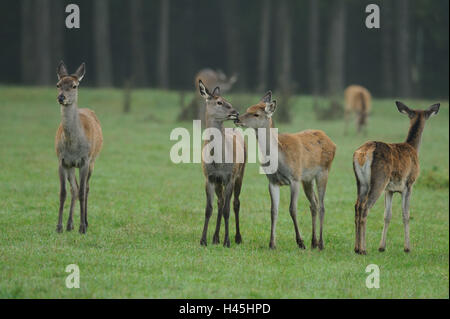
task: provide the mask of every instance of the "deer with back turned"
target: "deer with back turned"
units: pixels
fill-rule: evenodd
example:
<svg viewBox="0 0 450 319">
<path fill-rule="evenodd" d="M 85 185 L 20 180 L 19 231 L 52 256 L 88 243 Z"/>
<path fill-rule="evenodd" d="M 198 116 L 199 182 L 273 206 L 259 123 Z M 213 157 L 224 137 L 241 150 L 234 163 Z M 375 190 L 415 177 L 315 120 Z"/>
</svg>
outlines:
<svg viewBox="0 0 450 319">
<path fill-rule="evenodd" d="M 237 132 L 230 132 L 229 129 L 225 130 L 223 122 L 229 120 L 236 120 L 239 114 L 230 103 L 220 96 L 220 90 L 218 86 L 211 93 L 200 79 L 198 85 L 200 94 L 205 100 L 206 104 L 205 121 L 207 129 L 216 130 L 221 134 L 217 138 L 221 141 L 214 141 L 215 136 L 206 140 L 202 152 L 202 166 L 204 175 L 206 180 L 205 184 L 206 198 L 205 221 L 200 244 L 206 246 L 207 244 L 207 232 L 209 220 L 212 214 L 213 206 L 214 192 L 216 193 L 218 205 L 218 212 L 216 228 L 213 238 L 213 244 L 218 244 L 221 220 L 223 215 L 225 226 L 224 247 L 230 247 L 229 232 L 229 220 L 230 204 L 231 198 L 234 192 L 233 208 L 235 215 L 236 230 L 235 241 L 239 245 L 242 241 L 239 225 L 240 195 L 244 173 L 246 157 L 246 147 L 243 136 Z M 217 154 L 210 154 L 221 159 L 217 161 L 204 159 L 208 150 L 207 145 L 212 142 L 221 143 L 221 147 L 209 150 L 211 153 L 218 152 Z M 232 154 L 232 161 L 227 163 L 226 154 Z"/>
<path fill-rule="evenodd" d="M 277 135 L 270 129 L 274 128 L 272 118 L 277 106 L 276 101 L 272 99 L 272 94 L 269 90 L 258 104 L 248 108 L 246 113 L 240 116 L 235 124 L 239 126 L 252 128 L 256 130 L 265 129 L 265 135 L 266 141 L 262 141 L 257 133 L 258 142 L 263 150 L 270 152 L 278 151 L 278 165 L 275 173 L 266 174 L 269 181 L 269 189 L 271 200 L 271 234 L 269 247 L 274 249 L 276 245 L 275 233 L 280 197 L 280 186 L 286 185 L 290 186 L 291 198 L 289 211 L 294 225 L 297 245 L 301 248 L 305 248 L 297 223 L 297 206 L 300 184 L 302 184 L 304 191 L 309 202 L 312 219 L 312 248 L 324 249 L 323 236 L 323 225 L 325 212 L 324 201 L 329 172 L 335 155 L 336 147 L 329 137 L 321 130 L 307 130 L 291 134 L 286 133 Z M 320 236 L 318 242 L 316 236 L 316 217 L 319 213 L 320 223 Z M 317 187 L 318 199 L 314 190 L 314 181 Z"/>
<path fill-rule="evenodd" d="M 371 95 L 369 91 L 365 88 L 359 85 L 351 85 L 346 88 L 344 93 L 345 97 L 345 109 L 344 113 L 345 121 L 345 126 L 344 133 L 347 134 L 350 119 L 353 113 L 356 121 L 357 133 L 364 131 L 364 134 L 367 134 L 367 127 L 368 117 L 371 110 Z"/>
<path fill-rule="evenodd" d="M 409 206 L 412 188 L 419 174 L 419 161 L 418 156 L 421 139 L 426 120 L 438 113 L 440 104 L 434 104 L 426 110 L 414 110 L 409 108 L 401 102 L 395 102 L 399 112 L 408 116 L 410 120 L 410 126 L 405 143 L 387 143 L 376 141 L 366 142 L 353 153 L 353 167 L 357 184 L 357 200 L 355 206 L 355 252 L 359 254 L 366 254 L 366 224 L 369 211 L 373 206 L 384 190 L 385 200 L 384 225 L 379 250 L 384 251 L 386 247 L 386 237 L 392 214 L 392 198 L 395 191 L 402 194 L 402 210 L 404 229 L 404 252 L 410 252 L 409 222 L 410 216 Z"/>
<path fill-rule="evenodd" d="M 89 183 L 94 167 L 94 163 L 101 150 L 103 141 L 100 123 L 93 111 L 86 108 L 79 109 L 77 104 L 78 98 L 78 87 L 85 74 L 85 64 L 83 63 L 74 74 L 69 75 L 66 67 L 63 62 L 60 62 L 57 71 L 58 80 L 57 85 L 58 93 L 57 100 L 61 107 L 61 123 L 57 131 L 55 141 L 55 146 L 59 164 L 60 194 L 60 199 L 59 214 L 57 228 L 57 232 L 63 232 L 62 222 L 64 205 L 66 197 L 66 180 L 69 181 L 71 188 L 71 201 L 68 221 L 66 229 L 70 232 L 73 228 L 73 213 L 75 202 L 79 197 L 80 207 L 80 222 L 79 233 L 85 234 L 88 226 L 87 211 L 87 206 L 89 190 Z M 76 167 L 79 169 L 79 176 L 80 182 L 79 187 L 75 174 Z"/>
</svg>

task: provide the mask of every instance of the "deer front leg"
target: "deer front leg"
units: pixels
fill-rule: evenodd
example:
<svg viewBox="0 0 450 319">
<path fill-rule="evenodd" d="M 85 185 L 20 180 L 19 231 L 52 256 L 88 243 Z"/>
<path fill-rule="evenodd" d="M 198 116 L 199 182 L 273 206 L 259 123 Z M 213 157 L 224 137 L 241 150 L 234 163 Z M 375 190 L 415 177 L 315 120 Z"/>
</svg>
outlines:
<svg viewBox="0 0 450 319">
<path fill-rule="evenodd" d="M 85 207 L 85 215 L 86 227 L 88 227 L 88 201 L 90 186 L 89 188 L 89 183 L 92 172 L 92 170 L 90 167 L 89 170 L 86 183 L 86 190 Z"/>
<path fill-rule="evenodd" d="M 301 249 L 305 249 L 305 246 L 300 234 L 298 227 L 297 220 L 297 203 L 299 192 L 299 182 L 292 181 L 291 186 L 291 190 L 290 213 L 293 222 L 296 235 L 296 240 L 297 244 Z"/>
<path fill-rule="evenodd" d="M 314 192 L 313 186 L 313 182 L 307 182 L 303 181 L 302 183 L 305 194 L 310 204 L 310 210 L 312 218 L 312 233 L 311 248 L 313 249 L 317 247 L 318 246 L 318 242 L 316 236 L 316 220 L 318 208 L 318 204 L 316 196 Z"/>
<path fill-rule="evenodd" d="M 385 204 L 384 221 L 384 225 L 381 239 L 379 249 L 380 253 L 381 252 L 385 251 L 387 234 L 388 229 L 392 214 L 392 202 L 393 192 L 387 191 L 386 190 L 385 197 Z"/>
<path fill-rule="evenodd" d="M 276 240 L 275 236 L 276 230 L 276 222 L 277 220 L 279 203 L 280 193 L 279 185 L 274 185 L 276 184 L 269 183 L 269 190 L 271 198 L 271 235 L 269 247 L 272 249 L 276 249 Z"/>
<path fill-rule="evenodd" d="M 66 170 L 60 164 L 59 169 L 60 189 L 60 204 L 59 209 L 58 222 L 56 230 L 59 234 L 63 231 L 62 224 L 64 205 L 67 193 L 66 190 Z"/>
<path fill-rule="evenodd" d="M 402 213 L 404 228 L 404 250 L 406 253 L 410 252 L 410 246 L 409 225 L 409 221 L 410 217 L 409 206 L 411 194 L 411 189 L 410 187 L 403 191 L 402 194 Z"/>
<path fill-rule="evenodd" d="M 214 188 L 213 184 L 208 181 L 207 181 L 205 185 L 206 198 L 205 219 L 202 236 L 200 242 L 201 246 L 207 246 L 207 232 L 209 220 L 212 214 L 213 206 Z"/>
<path fill-rule="evenodd" d="M 76 182 L 75 169 L 71 168 L 68 173 L 68 178 L 71 188 L 71 200 L 69 216 L 67 223 L 66 230 L 69 231 L 73 230 L 73 212 L 75 204 L 75 203 L 78 198 L 79 187 L 77 181 Z"/>
<path fill-rule="evenodd" d="M 233 183 L 230 181 L 227 185 L 225 189 L 223 208 L 223 214 L 224 218 L 225 226 L 224 247 L 230 247 L 229 230 L 229 221 L 230 209 L 230 205 L 233 189 Z"/>
<path fill-rule="evenodd" d="M 215 190 L 217 198 L 218 213 L 217 215 L 216 228 L 213 237 L 213 244 L 219 244 L 220 242 L 220 233 L 221 221 L 223 213 L 224 199 L 224 194 L 223 185 L 219 183 L 215 185 Z"/>
<path fill-rule="evenodd" d="M 85 234 L 87 229 L 86 220 L 85 207 L 86 209 L 86 191 L 87 181 L 89 166 L 86 162 L 80 168 L 79 172 L 80 184 L 79 196 L 80 204 L 80 224 L 79 231 L 81 234 Z"/>
</svg>

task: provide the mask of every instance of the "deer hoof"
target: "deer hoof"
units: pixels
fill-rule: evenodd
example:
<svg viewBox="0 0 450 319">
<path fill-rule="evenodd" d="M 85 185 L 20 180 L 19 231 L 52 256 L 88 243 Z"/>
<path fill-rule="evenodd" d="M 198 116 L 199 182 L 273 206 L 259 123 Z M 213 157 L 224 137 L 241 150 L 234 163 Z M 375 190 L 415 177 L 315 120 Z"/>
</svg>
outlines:
<svg viewBox="0 0 450 319">
<path fill-rule="evenodd" d="M 214 235 L 212 243 L 215 245 L 220 243 L 220 240 L 218 235 L 216 235 L 218 236 Z"/>
<path fill-rule="evenodd" d="M 56 232 L 58 233 L 62 233 L 63 232 L 63 228 L 62 225 L 58 224 L 56 228 Z"/>
<path fill-rule="evenodd" d="M 81 224 L 79 228 L 79 233 L 81 234 L 85 234 L 87 229 L 85 224 Z"/>
<path fill-rule="evenodd" d="M 385 248 L 383 247 L 379 247 L 378 251 L 379 249 L 379 252 L 384 252 L 385 250 Z"/>
<path fill-rule="evenodd" d="M 229 248 L 230 248 L 230 242 L 228 238 L 226 241 L 225 239 L 223 246 Z"/>
<path fill-rule="evenodd" d="M 409 248 L 405 248 L 404 251 L 405 253 L 409 253 L 410 251 L 410 249 Z"/>
<path fill-rule="evenodd" d="M 270 249 L 275 250 L 276 248 L 276 247 L 275 243 L 270 243 L 269 246 Z"/>
<path fill-rule="evenodd" d="M 317 240 L 315 240 L 313 239 L 311 243 L 311 249 L 316 249 L 314 248 L 318 247 L 318 245 Z"/>
<path fill-rule="evenodd" d="M 236 244 L 240 244 L 242 243 L 242 239 L 240 234 L 237 234 L 235 237 L 235 242 Z"/>
<path fill-rule="evenodd" d="M 207 246 L 207 242 L 206 239 L 202 238 L 200 241 L 200 245 L 203 246 L 207 247 L 205 246 Z"/>
<path fill-rule="evenodd" d="M 66 231 L 72 231 L 74 229 L 73 224 L 74 223 L 68 223 L 66 227 Z"/>
<path fill-rule="evenodd" d="M 319 250 L 323 250 L 324 249 L 324 245 L 323 242 L 319 242 L 318 246 Z"/>
</svg>

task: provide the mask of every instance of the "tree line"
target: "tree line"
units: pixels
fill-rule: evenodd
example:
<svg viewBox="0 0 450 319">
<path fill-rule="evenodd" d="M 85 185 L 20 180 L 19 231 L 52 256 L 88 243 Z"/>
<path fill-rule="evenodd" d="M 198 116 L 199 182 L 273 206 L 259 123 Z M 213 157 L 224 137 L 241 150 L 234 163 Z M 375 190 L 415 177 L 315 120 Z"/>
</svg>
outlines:
<svg viewBox="0 0 450 319">
<path fill-rule="evenodd" d="M 72 68 L 84 61 L 87 65 L 86 84 L 99 87 L 122 86 L 129 81 L 135 87 L 156 87 L 165 89 L 192 90 L 195 72 L 206 67 L 223 70 L 228 75 L 236 73 L 240 76 L 234 90 L 263 92 L 269 88 L 287 92 L 332 96 L 341 94 L 346 85 L 356 83 L 365 86 L 376 96 L 427 97 L 431 98 L 448 97 L 449 60 L 448 39 L 448 0 L 379 0 L 370 2 L 359 0 L 216 0 L 156 0 L 152 1 L 134 0 L 81 0 L 77 1 L 53 0 L 7 0 L 0 3 L 0 35 L 2 39 L 0 83 L 35 85 L 54 85 L 56 64 L 62 59 Z M 369 29 L 365 27 L 366 7 L 370 3 L 378 4 L 381 13 L 379 29 Z M 65 28 L 66 7 L 70 2 L 80 6 L 80 29 Z"/>
</svg>

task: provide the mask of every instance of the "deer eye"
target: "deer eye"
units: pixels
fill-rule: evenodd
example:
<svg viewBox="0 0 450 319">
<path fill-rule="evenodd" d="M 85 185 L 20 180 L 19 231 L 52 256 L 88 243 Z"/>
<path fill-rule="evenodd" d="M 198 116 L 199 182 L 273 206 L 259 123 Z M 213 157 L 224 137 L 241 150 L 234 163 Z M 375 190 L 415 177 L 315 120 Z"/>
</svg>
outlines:
<svg viewBox="0 0 450 319">
<path fill-rule="evenodd" d="M 58 88 L 60 88 L 60 85 L 58 84 L 55 86 Z"/>
<path fill-rule="evenodd" d="M 254 115 L 255 117 L 259 117 L 259 114 L 255 113 Z"/>
<path fill-rule="evenodd" d="M 72 88 L 75 89 L 77 88 L 77 85 L 73 85 Z"/>
<path fill-rule="evenodd" d="M 223 102 L 219 101 L 216 103 L 219 105 L 223 105 Z"/>
</svg>

